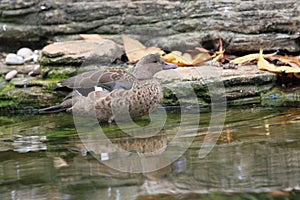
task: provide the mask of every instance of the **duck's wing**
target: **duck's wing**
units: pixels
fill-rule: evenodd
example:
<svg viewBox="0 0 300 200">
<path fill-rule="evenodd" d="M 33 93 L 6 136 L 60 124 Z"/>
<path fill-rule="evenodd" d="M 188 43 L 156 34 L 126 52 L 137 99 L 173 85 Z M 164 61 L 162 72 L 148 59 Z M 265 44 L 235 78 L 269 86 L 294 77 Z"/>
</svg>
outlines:
<svg viewBox="0 0 300 200">
<path fill-rule="evenodd" d="M 129 77 L 128 79 L 127 77 L 132 76 L 130 74 L 122 70 L 97 70 L 95 71 L 91 71 L 80 74 L 65 80 L 59 82 L 61 86 L 66 87 L 73 89 L 86 89 L 96 87 L 94 86 L 102 87 L 107 90 L 110 91 L 121 88 L 126 89 L 130 89 L 132 86 L 132 82 Z"/>
</svg>

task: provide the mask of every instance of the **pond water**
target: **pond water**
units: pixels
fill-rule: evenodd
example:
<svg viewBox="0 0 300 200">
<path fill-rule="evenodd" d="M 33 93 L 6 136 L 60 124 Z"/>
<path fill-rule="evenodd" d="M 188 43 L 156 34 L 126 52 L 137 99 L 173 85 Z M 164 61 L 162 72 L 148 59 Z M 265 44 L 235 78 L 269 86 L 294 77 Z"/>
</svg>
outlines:
<svg viewBox="0 0 300 200">
<path fill-rule="evenodd" d="M 148 137 L 133 137 L 123 133 L 131 129 L 130 126 L 120 130 L 117 125 L 100 124 L 106 139 L 96 137 L 92 127 L 87 138 L 75 128 L 73 116 L 65 113 L 46 115 L 26 115 L 0 116 L 0 199 L 24 200 L 35 199 L 79 199 L 101 200 L 110 199 L 120 200 L 125 199 L 137 199 L 141 200 L 156 199 L 300 199 L 300 177 L 300 109 L 294 108 L 270 108 L 252 107 L 228 109 L 226 115 L 226 120 L 221 135 L 209 154 L 203 158 L 198 155 L 204 141 L 209 138 L 206 133 L 211 119 L 211 113 L 203 111 L 200 116 L 199 127 L 195 128 L 190 122 L 196 119 L 196 113 L 191 112 L 185 115 L 185 124 L 180 123 L 182 119 L 180 110 L 172 109 L 167 110 L 168 119 L 164 125 L 164 129 L 156 134 Z M 142 119 L 136 122 L 141 125 L 149 123 L 147 119 Z M 176 141 L 179 128 L 184 130 Z M 185 152 L 181 150 L 187 148 Z"/>
</svg>

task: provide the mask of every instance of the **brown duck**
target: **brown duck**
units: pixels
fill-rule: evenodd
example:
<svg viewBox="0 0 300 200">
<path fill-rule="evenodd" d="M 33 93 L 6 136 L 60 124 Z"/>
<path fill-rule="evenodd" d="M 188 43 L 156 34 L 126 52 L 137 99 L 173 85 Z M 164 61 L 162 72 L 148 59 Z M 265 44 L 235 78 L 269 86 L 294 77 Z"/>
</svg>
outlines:
<svg viewBox="0 0 300 200">
<path fill-rule="evenodd" d="M 84 116 L 95 116 L 100 120 L 111 122 L 116 119 L 124 119 L 128 118 L 128 115 L 133 118 L 147 114 L 159 104 L 161 103 L 163 96 L 161 86 L 153 77 L 159 71 L 166 69 L 173 69 L 178 66 L 165 63 L 162 58 L 155 54 L 149 54 L 141 59 L 136 65 L 132 73 L 127 72 L 119 69 L 112 70 L 92 71 L 83 73 L 60 82 L 61 86 L 73 89 L 72 93 L 66 97 L 65 101 L 60 104 L 39 110 L 40 113 L 49 113 L 65 111 Z M 94 90 L 95 86 L 100 87 L 101 90 Z"/>
</svg>

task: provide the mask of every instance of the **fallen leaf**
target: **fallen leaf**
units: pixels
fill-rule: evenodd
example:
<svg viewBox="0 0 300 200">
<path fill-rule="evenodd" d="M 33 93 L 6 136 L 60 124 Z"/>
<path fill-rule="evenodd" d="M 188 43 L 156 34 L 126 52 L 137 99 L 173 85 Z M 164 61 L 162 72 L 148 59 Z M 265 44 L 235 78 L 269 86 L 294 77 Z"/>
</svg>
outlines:
<svg viewBox="0 0 300 200">
<path fill-rule="evenodd" d="M 141 43 L 137 40 L 131 38 L 125 35 L 122 35 L 123 45 L 124 43 L 125 52 L 128 58 L 130 63 L 136 62 L 142 58 L 143 57 L 149 54 L 153 54 L 157 53 L 161 55 L 163 55 L 166 53 L 157 47 L 148 47 L 148 48 Z"/>
<path fill-rule="evenodd" d="M 250 54 L 240 57 L 239 57 L 235 59 L 230 61 L 230 63 L 241 65 L 244 64 L 248 64 L 254 61 L 259 59 L 259 55 L 261 54 L 257 53 L 254 53 L 256 54 Z M 273 56 L 277 53 L 275 52 L 276 53 L 268 54 L 263 55 L 264 58 L 271 57 L 269 56 Z"/>
<path fill-rule="evenodd" d="M 91 41 L 95 41 L 99 43 L 101 43 L 105 40 L 107 40 L 100 35 L 98 34 L 79 34 L 80 37 L 84 40 Z"/>
<path fill-rule="evenodd" d="M 296 68 L 300 68 L 300 58 L 298 57 L 281 56 L 280 56 L 271 56 L 267 59 L 274 60 L 278 60 L 282 62 L 283 63 L 290 65 L 292 67 Z"/>
<path fill-rule="evenodd" d="M 175 64 L 179 66 L 193 66 L 205 61 L 206 61 L 212 58 L 211 57 L 210 54 L 206 53 L 199 53 L 194 56 L 189 53 L 182 53 L 178 51 L 174 51 L 162 57 L 166 60 L 164 61 Z"/>
<path fill-rule="evenodd" d="M 275 65 L 270 63 L 265 59 L 263 54 L 263 50 L 261 48 L 259 55 L 258 63 L 257 64 L 259 69 L 262 70 L 271 72 L 276 73 L 300 73 L 300 68 L 293 68 L 289 66 L 275 66 Z"/>
<path fill-rule="evenodd" d="M 212 52 L 204 48 L 196 47 L 195 49 L 201 53 L 210 53 Z"/>
<path fill-rule="evenodd" d="M 217 62 L 224 63 L 228 56 L 225 56 L 225 49 L 223 47 L 223 42 L 220 36 L 219 38 L 219 47 L 218 51 L 216 51 L 212 57 L 213 59 L 213 61 Z"/>
<path fill-rule="evenodd" d="M 167 54 L 164 56 L 162 57 L 164 58 L 166 62 L 175 64 L 179 66 L 192 66 L 192 62 L 190 57 L 189 59 L 189 56 L 183 56 L 183 54 L 181 52 L 177 51 L 172 51 L 171 53 Z"/>
<path fill-rule="evenodd" d="M 211 59 L 211 57 L 209 53 L 207 52 L 203 52 L 198 54 L 193 58 L 193 65 L 200 64 L 198 63 L 204 62 Z"/>
</svg>

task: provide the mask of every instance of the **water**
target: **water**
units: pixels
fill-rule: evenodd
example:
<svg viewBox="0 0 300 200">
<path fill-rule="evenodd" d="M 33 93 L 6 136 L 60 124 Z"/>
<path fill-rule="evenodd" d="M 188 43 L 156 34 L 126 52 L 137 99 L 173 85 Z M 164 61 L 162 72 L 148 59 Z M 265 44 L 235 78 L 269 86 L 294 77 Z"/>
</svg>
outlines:
<svg viewBox="0 0 300 200">
<path fill-rule="evenodd" d="M 180 110 L 168 110 L 168 117 L 164 130 L 155 135 L 144 138 L 130 137 L 122 132 L 132 130 L 131 126 L 124 126 L 121 132 L 116 125 L 100 124 L 107 138 L 94 137 L 98 132 L 92 133 L 97 129 L 91 128 L 87 135 L 90 143 L 82 143 L 82 136 L 76 132 L 72 115 L 62 113 L 50 115 L 28 115 L 0 116 L 0 199 L 24 200 L 35 199 L 89 199 L 93 200 L 104 199 L 137 199 L 141 200 L 152 199 L 299 199 L 300 171 L 300 109 L 292 108 L 253 108 L 228 109 L 226 116 L 226 120 L 222 133 L 212 151 L 204 158 L 199 158 L 199 151 L 206 135 L 211 116 L 210 112 L 201 112 L 199 126 L 196 130 L 193 123 L 197 115 L 191 111 L 184 114 L 185 122 L 180 124 L 181 119 Z M 191 138 L 193 141 L 185 152 L 181 151 Z M 148 124 L 147 118 L 138 121 L 139 124 Z M 123 173 L 106 165 L 112 165 L 123 170 Z M 179 124 L 182 128 L 182 134 L 175 140 L 178 135 Z M 163 167 L 155 171 L 150 170 L 163 164 Z M 137 170 L 144 171 L 141 173 L 128 173 Z M 94 151 L 87 151 L 85 145 Z M 146 163 L 140 159 L 145 157 Z M 117 147 L 124 150 L 119 152 Z M 161 157 L 163 152 L 168 152 Z M 107 139 L 112 142 L 108 144 Z"/>
</svg>

